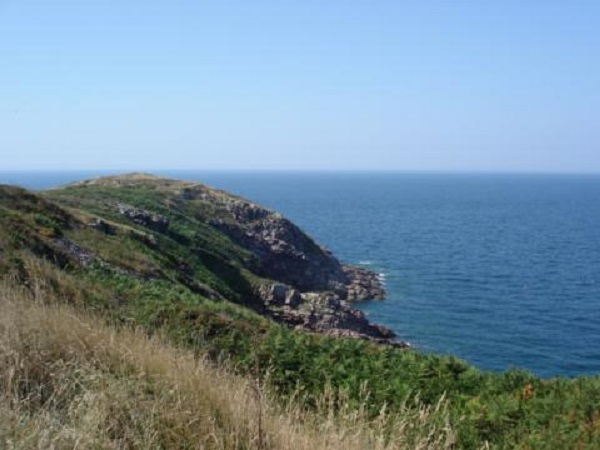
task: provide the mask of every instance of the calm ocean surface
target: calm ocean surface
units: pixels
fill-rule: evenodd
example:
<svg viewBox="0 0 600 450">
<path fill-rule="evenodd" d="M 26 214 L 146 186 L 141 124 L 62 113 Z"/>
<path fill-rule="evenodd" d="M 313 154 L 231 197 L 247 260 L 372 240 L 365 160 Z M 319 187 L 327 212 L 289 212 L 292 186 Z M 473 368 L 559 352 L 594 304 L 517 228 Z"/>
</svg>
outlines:
<svg viewBox="0 0 600 450">
<path fill-rule="evenodd" d="M 497 370 L 513 367 L 522 367 L 544 376 L 600 373 L 600 176 L 553 175 L 363 174 L 170 172 L 165 174 L 180 178 L 200 180 L 210 185 L 227 190 L 282 212 L 344 261 L 363 264 L 382 275 L 388 290 L 388 300 L 359 304 L 374 321 L 390 326 L 401 338 L 424 350 L 456 355 L 482 368 Z M 40 189 L 91 176 L 96 173 L 14 173 L 0 173 L 0 183 L 13 183 L 36 189 Z"/>
</svg>

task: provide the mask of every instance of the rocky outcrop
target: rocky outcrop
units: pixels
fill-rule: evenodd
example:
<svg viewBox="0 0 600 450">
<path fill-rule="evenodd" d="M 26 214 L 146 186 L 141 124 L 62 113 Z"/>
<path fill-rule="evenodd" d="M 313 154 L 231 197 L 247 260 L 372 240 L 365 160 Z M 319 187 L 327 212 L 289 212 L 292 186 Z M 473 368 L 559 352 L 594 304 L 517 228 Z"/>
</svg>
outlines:
<svg viewBox="0 0 600 450">
<path fill-rule="evenodd" d="M 345 299 L 350 302 L 365 300 L 385 299 L 386 294 L 385 290 L 379 277 L 376 273 L 361 267 L 349 265 L 344 265 L 343 270 L 348 281 L 345 287 L 346 294 Z"/>
<path fill-rule="evenodd" d="M 276 307 L 287 306 L 292 308 L 296 308 L 303 303 L 302 296 L 299 291 L 287 285 L 280 283 L 276 283 L 272 284 L 265 284 L 260 286 L 257 291 L 259 297 L 267 308 L 272 307 Z"/>
<path fill-rule="evenodd" d="M 408 347 L 406 343 L 396 340 L 393 332 L 385 327 L 371 323 L 361 311 L 353 308 L 336 294 L 332 292 L 308 292 L 302 293 L 288 285 L 279 283 L 261 285 L 257 289 L 257 294 L 263 301 L 265 307 L 274 319 L 287 324 L 298 330 L 313 332 L 338 337 L 358 338 L 399 347 Z"/>
<path fill-rule="evenodd" d="M 259 212 L 255 211 L 256 220 L 242 221 L 241 217 L 247 217 L 248 210 L 241 210 L 235 209 L 232 213 L 232 220 L 213 220 L 211 224 L 226 234 L 237 243 L 250 250 L 257 258 L 259 265 L 256 269 L 260 275 L 289 284 L 303 291 L 314 290 L 322 290 L 342 287 L 346 280 L 341 265 L 331 254 L 320 247 L 297 227 L 279 214 Z"/>
<path fill-rule="evenodd" d="M 169 227 L 169 220 L 164 216 L 149 211 L 124 204 L 119 204 L 118 207 L 119 213 L 129 220 L 136 224 L 143 226 L 160 233 L 165 233 Z"/>
<path fill-rule="evenodd" d="M 222 205 L 229 217 L 209 221 L 212 225 L 227 235 L 238 244 L 250 250 L 261 264 L 255 270 L 264 277 L 277 280 L 290 285 L 301 291 L 333 291 L 341 298 L 350 301 L 381 299 L 385 297 L 385 292 L 377 275 L 365 269 L 353 266 L 343 265 L 326 249 L 318 245 L 298 227 L 280 214 L 271 212 L 254 204 L 234 198 Z"/>
<path fill-rule="evenodd" d="M 198 215 L 238 244 L 251 252 L 259 266 L 249 268 L 262 277 L 277 281 L 260 285 L 255 292 L 266 310 L 272 317 L 297 329 L 334 336 L 359 338 L 397 346 L 407 345 L 394 339 L 394 335 L 389 329 L 371 323 L 362 312 L 349 306 L 349 302 L 385 298 L 385 292 L 377 274 L 360 267 L 344 265 L 329 251 L 315 242 L 297 226 L 281 215 L 240 198 L 199 185 L 181 189 L 178 194 L 180 201 L 197 204 Z"/>
<path fill-rule="evenodd" d="M 61 237 L 52 240 L 55 249 L 61 252 L 72 261 L 82 267 L 88 267 L 99 260 L 96 256 L 86 249 L 78 245 L 74 241 Z"/>
<path fill-rule="evenodd" d="M 89 222 L 88 226 L 97 230 L 105 234 L 111 235 L 115 235 L 117 230 L 115 226 L 110 224 L 104 220 L 97 218 Z"/>
</svg>

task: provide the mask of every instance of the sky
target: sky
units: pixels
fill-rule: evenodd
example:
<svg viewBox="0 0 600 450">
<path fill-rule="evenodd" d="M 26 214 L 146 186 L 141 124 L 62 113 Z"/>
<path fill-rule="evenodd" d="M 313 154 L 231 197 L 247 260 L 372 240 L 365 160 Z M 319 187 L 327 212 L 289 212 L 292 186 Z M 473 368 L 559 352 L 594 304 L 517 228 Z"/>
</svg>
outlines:
<svg viewBox="0 0 600 450">
<path fill-rule="evenodd" d="M 530 1 L 304 0 L 246 0 L 205 2 L 198 0 L 141 1 L 0 0 L 0 170 L 173 170 L 336 170 L 600 172 L 600 1 Z"/>
</svg>

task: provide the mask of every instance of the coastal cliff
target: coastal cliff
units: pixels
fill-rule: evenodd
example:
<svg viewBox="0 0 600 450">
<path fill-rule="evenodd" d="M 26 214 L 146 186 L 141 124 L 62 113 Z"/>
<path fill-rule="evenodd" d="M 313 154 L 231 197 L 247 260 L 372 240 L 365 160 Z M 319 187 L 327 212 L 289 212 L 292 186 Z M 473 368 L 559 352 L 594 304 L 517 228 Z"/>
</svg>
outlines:
<svg viewBox="0 0 600 450">
<path fill-rule="evenodd" d="M 334 336 L 367 339 L 375 342 L 401 346 L 391 330 L 370 322 L 362 312 L 352 307 L 351 302 L 385 298 L 385 292 L 376 274 L 363 268 L 341 263 L 331 252 L 321 246 L 285 217 L 249 201 L 199 183 L 167 179 L 145 174 L 129 174 L 82 181 L 38 195 L 7 186 L 2 192 L 3 200 L 17 210 L 25 208 L 35 215 L 33 228 L 23 227 L 35 249 L 48 260 L 85 270 L 101 268 L 115 274 L 137 278 L 175 281 L 208 298 L 229 301 L 248 307 L 278 322 L 286 324 L 297 330 Z M 118 246 L 132 250 L 129 255 L 115 250 Z M 108 252 L 107 245 L 116 248 Z"/>
</svg>

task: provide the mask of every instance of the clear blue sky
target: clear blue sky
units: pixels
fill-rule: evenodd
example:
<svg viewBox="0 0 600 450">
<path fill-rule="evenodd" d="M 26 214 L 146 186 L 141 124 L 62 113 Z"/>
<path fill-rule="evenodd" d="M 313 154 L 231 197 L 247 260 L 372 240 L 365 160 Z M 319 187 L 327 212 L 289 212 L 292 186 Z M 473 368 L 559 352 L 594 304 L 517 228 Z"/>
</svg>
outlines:
<svg viewBox="0 0 600 450">
<path fill-rule="evenodd" d="M 335 169 L 545 171 L 600 171 L 600 1 L 505 0 L 453 1 L 249 0 L 204 2 L 197 0 L 89 0 L 0 0 L 0 169 Z"/>
</svg>

